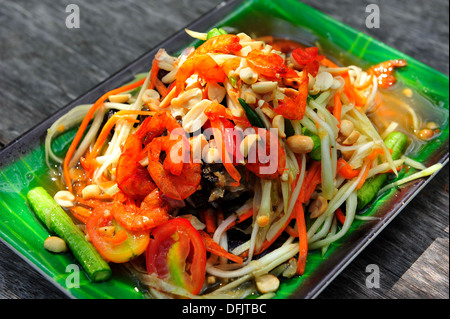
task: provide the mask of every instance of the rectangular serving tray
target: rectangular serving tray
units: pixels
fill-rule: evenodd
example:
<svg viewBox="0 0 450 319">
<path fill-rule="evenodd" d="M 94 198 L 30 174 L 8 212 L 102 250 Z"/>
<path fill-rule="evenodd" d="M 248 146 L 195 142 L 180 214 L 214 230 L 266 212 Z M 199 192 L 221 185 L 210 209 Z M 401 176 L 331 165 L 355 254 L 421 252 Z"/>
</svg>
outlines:
<svg viewBox="0 0 450 319">
<path fill-rule="evenodd" d="M 134 74 L 148 71 L 154 56 L 159 48 L 164 48 L 173 55 L 195 42 L 182 29 L 165 41 L 61 109 L 51 117 L 40 123 L 0 151 L 0 239 L 33 267 L 51 281 L 70 298 L 144 298 L 143 294 L 132 280 L 119 269 L 113 268 L 114 276 L 110 282 L 92 284 L 82 271 L 79 287 L 70 287 L 71 272 L 66 266 L 77 263 L 70 254 L 60 255 L 51 254 L 43 248 L 43 242 L 49 233 L 36 217 L 28 205 L 25 197 L 28 190 L 34 186 L 51 183 L 45 160 L 43 142 L 47 130 L 55 120 L 77 105 L 92 103 L 104 93 L 133 79 Z M 407 59 L 408 66 L 397 73 L 398 80 L 430 101 L 438 112 L 446 115 L 440 136 L 424 146 L 414 157 L 426 165 L 448 162 L 448 135 L 449 80 L 447 76 L 400 52 L 366 35 L 347 26 L 300 2 L 293 0 L 231 0 L 223 3 L 188 26 L 192 30 L 204 32 L 214 27 L 223 27 L 230 31 L 245 32 L 253 36 L 271 35 L 285 37 L 312 45 L 318 43 L 335 58 L 344 58 L 362 67 L 368 66 L 390 59 Z M 402 187 L 401 191 L 393 190 L 378 200 L 366 213 L 379 218 L 371 221 L 355 221 L 347 235 L 331 246 L 324 257 L 319 252 L 309 252 L 305 275 L 283 281 L 275 298 L 315 298 L 384 228 L 428 182 L 429 178 L 414 182 Z M 57 138 L 56 144 L 62 148 L 70 142 L 70 133 Z"/>
</svg>

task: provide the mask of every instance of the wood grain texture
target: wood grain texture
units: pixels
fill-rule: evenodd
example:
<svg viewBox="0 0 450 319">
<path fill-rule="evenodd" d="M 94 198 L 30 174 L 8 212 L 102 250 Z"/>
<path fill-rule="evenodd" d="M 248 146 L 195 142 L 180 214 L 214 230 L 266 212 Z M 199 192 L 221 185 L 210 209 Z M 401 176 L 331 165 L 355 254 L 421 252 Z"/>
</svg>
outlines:
<svg viewBox="0 0 450 319">
<path fill-rule="evenodd" d="M 172 34 L 219 4 L 220 0 L 173 0 L 159 1 L 149 0 L 109 1 L 65 0 L 30 0 L 8 1 L 0 0 L 0 115 L 0 146 L 6 145 L 38 123 Z M 448 298 L 448 165 L 424 189 L 378 237 L 323 291 L 319 298 Z M 448 0 L 423 1 L 411 0 L 407 4 L 399 0 L 358 1 L 353 0 L 320 1 L 304 0 L 305 3 L 403 52 L 448 75 L 449 71 L 448 55 Z M 7 247 L 0 243 L 0 298 L 29 298 L 38 299 L 66 298 L 62 293 Z M 367 29 L 365 25 L 365 7 L 372 2 L 378 4 L 381 12 L 381 29 Z M 66 6 L 71 3 L 80 5 L 80 29 L 66 29 Z M 381 275 L 379 288 L 367 288 L 365 282 L 367 275 L 366 266 L 370 264 L 378 265 Z"/>
</svg>

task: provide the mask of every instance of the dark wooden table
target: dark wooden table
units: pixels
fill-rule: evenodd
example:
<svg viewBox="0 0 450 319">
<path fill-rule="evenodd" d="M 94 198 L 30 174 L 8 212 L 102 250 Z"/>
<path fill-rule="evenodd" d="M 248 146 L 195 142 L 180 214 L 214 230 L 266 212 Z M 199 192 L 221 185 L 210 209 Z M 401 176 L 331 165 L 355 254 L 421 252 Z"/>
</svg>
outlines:
<svg viewBox="0 0 450 319">
<path fill-rule="evenodd" d="M 3 147 L 71 101 L 181 28 L 219 4 L 222 0 L 167 0 L 163 1 L 149 0 L 109 1 L 0 0 L 0 147 Z M 322 292 L 319 298 L 449 298 L 448 273 L 448 167 L 445 167 L 378 237 Z M 359 30 L 364 32 L 448 75 L 449 71 L 449 0 L 413 1 L 388 0 L 366 1 L 348 0 L 320 1 L 306 0 L 304 2 Z M 0 242 L 0 298 L 67 298 L 63 294 Z M 368 29 L 365 24 L 366 6 L 375 2 L 380 8 L 380 29 Z M 77 4 L 80 9 L 80 29 L 66 29 L 66 6 L 71 3 Z M 366 283 L 368 265 L 378 265 L 381 275 L 379 288 L 367 288 Z"/>
</svg>

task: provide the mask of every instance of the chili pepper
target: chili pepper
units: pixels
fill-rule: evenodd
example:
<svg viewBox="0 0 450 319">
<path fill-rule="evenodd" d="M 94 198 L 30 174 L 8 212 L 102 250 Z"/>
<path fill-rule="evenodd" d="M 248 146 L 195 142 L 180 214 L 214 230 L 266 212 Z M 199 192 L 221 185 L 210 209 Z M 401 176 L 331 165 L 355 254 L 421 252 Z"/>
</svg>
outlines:
<svg viewBox="0 0 450 319">
<path fill-rule="evenodd" d="M 266 128 L 265 127 L 262 121 L 257 114 L 242 98 L 238 98 L 239 103 L 240 103 L 243 108 L 250 123 L 254 126 L 262 128 Z"/>
</svg>

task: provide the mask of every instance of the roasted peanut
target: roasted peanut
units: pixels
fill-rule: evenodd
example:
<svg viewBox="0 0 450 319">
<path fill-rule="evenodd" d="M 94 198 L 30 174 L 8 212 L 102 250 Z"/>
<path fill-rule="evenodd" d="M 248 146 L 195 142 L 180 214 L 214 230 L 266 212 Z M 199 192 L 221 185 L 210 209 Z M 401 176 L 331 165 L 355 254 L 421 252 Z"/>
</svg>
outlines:
<svg viewBox="0 0 450 319">
<path fill-rule="evenodd" d="M 208 99 L 212 101 L 215 101 L 219 103 L 223 100 L 226 94 L 226 89 L 222 86 L 217 83 L 214 83 L 212 82 L 208 84 Z"/>
<path fill-rule="evenodd" d="M 150 89 L 146 89 L 148 90 L 145 90 L 142 96 L 142 100 L 144 103 L 148 103 L 152 100 L 160 100 L 160 95 L 156 90 Z"/>
<path fill-rule="evenodd" d="M 357 130 L 353 130 L 353 132 L 346 138 L 342 144 L 345 145 L 351 145 L 355 144 L 358 140 L 360 136 L 360 134 Z"/>
<path fill-rule="evenodd" d="M 68 191 L 58 191 L 54 196 L 54 200 L 62 207 L 68 208 L 69 207 L 73 207 L 74 205 L 75 196 L 70 192 Z"/>
<path fill-rule="evenodd" d="M 281 115 L 276 115 L 272 120 L 272 126 L 278 130 L 278 135 L 282 138 L 286 138 L 285 130 L 285 126 L 284 117 Z"/>
<path fill-rule="evenodd" d="M 126 103 L 131 98 L 131 94 L 120 94 L 116 95 L 110 95 L 109 97 L 109 101 L 113 103 Z"/>
<path fill-rule="evenodd" d="M 249 67 L 244 67 L 246 68 L 241 69 L 239 73 L 240 79 L 245 83 L 249 85 L 254 84 L 258 79 L 258 74 Z"/>
<path fill-rule="evenodd" d="M 94 198 L 100 195 L 101 194 L 101 190 L 99 186 L 95 184 L 90 184 L 92 185 L 87 185 L 82 191 L 82 195 L 83 199 L 87 199 Z"/>
<path fill-rule="evenodd" d="M 55 253 L 62 253 L 67 251 L 67 247 L 66 242 L 62 239 L 58 237 L 54 236 L 52 236 L 47 238 L 44 242 L 44 248 L 49 251 Z"/>
<path fill-rule="evenodd" d="M 193 89 L 188 90 L 181 94 L 177 97 L 173 99 L 172 98 L 171 105 L 173 107 L 183 107 L 189 109 L 201 101 L 203 97 L 203 93 L 201 89 L 197 88 L 193 88 Z"/>
<path fill-rule="evenodd" d="M 206 109 L 212 102 L 206 99 L 202 100 L 193 106 L 187 113 L 183 119 L 182 126 L 187 132 L 194 132 L 205 124 L 208 118 L 204 112 Z"/>
<path fill-rule="evenodd" d="M 347 120 L 342 120 L 340 124 L 340 132 L 343 136 L 348 137 L 354 130 L 354 125 L 351 121 Z"/>
<path fill-rule="evenodd" d="M 259 94 L 263 94 L 267 93 L 272 92 L 276 89 L 277 85 L 278 85 L 277 82 L 271 81 L 265 81 L 261 82 L 257 82 L 251 85 L 252 88 L 254 92 Z"/>
<path fill-rule="evenodd" d="M 333 76 L 328 72 L 320 72 L 316 77 L 315 79 L 315 83 L 313 87 L 319 91 L 325 91 L 329 89 L 333 84 Z"/>
<path fill-rule="evenodd" d="M 303 135 L 294 135 L 292 136 L 291 136 L 286 139 L 286 143 L 291 150 L 295 153 L 300 154 L 305 154 L 311 152 L 314 147 L 314 142 L 311 137 Z"/>
<path fill-rule="evenodd" d="M 204 148 L 208 145 L 208 142 L 203 134 L 200 134 L 200 135 L 192 137 L 190 140 L 191 151 L 192 153 L 194 163 L 195 162 L 200 162 L 202 157 L 202 152 Z"/>
<path fill-rule="evenodd" d="M 328 202 L 324 197 L 319 195 L 311 204 L 309 207 L 310 217 L 312 218 L 316 218 L 323 214 L 327 208 L 328 204 Z"/>
<path fill-rule="evenodd" d="M 267 293 L 274 292 L 278 289 L 280 284 L 280 280 L 275 276 L 271 274 L 264 274 L 266 275 L 259 276 L 255 279 L 256 285 L 257 288 L 260 293 Z"/>
<path fill-rule="evenodd" d="M 272 119 L 278 114 L 269 107 L 267 106 L 262 106 L 261 109 L 262 112 L 271 119 Z M 261 99 L 260 101 L 262 101 Z"/>
<path fill-rule="evenodd" d="M 221 157 L 220 153 L 218 149 L 214 147 L 209 147 L 207 151 L 205 153 L 203 157 L 203 161 L 206 163 L 212 164 L 216 163 L 220 161 Z"/>
</svg>

